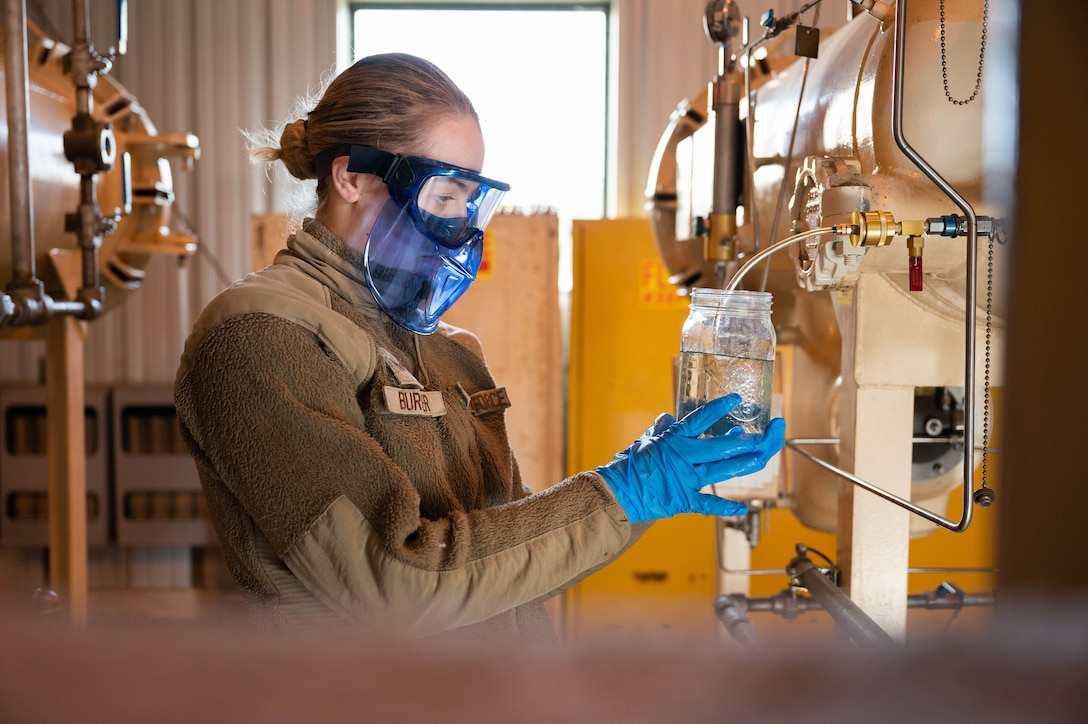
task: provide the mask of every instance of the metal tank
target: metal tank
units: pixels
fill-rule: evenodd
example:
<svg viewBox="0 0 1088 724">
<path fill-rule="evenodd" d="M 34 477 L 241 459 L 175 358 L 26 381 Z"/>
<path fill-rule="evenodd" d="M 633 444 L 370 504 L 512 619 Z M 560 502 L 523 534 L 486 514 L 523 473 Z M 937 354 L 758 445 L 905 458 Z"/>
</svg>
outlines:
<svg viewBox="0 0 1088 724">
<path fill-rule="evenodd" d="M 112 162 L 109 168 L 93 174 L 93 196 L 102 215 L 100 243 L 95 258 L 102 296 L 94 316 L 119 304 L 141 285 L 149 260 L 158 253 L 184 257 L 194 253 L 197 241 L 190 232 L 173 228 L 170 212 L 174 197 L 169 158 L 180 158 L 186 166 L 199 156 L 199 141 L 191 134 L 159 134 L 138 100 L 106 74 L 98 74 L 87 90 L 95 126 L 106 130 L 95 141 L 102 146 L 94 151 Z M 26 23 L 26 70 L 28 97 L 28 168 L 31 181 L 33 260 L 33 269 L 49 300 L 74 300 L 85 274 L 88 255 L 82 250 L 79 235 L 83 178 L 66 154 L 65 139 L 79 113 L 79 94 L 72 75 L 72 49 L 47 37 L 32 23 Z M 12 243 L 13 215 L 8 193 L 0 204 L 0 290 L 8 288 L 13 276 L 13 252 Z M 0 147 L 0 179 L 9 186 L 9 103 L 0 106 L 0 127 L 5 135 Z M 0 338 L 33 337 L 50 314 L 22 323 L 0 323 Z"/>
<path fill-rule="evenodd" d="M 194 135 L 160 135 L 134 97 L 108 76 L 114 57 L 125 50 L 125 3 L 118 4 L 119 34 L 117 47 L 103 57 L 90 44 L 89 0 L 73 0 L 74 36 L 71 48 L 54 41 L 28 21 L 22 0 L 0 0 L 2 11 L 3 138 L 0 144 L 0 175 L 7 188 L 0 209 L 0 339 L 44 339 L 46 343 L 47 432 L 50 442 L 48 480 L 49 580 L 71 624 L 87 624 L 87 482 L 84 461 L 85 392 L 83 388 L 83 322 L 95 320 L 141 286 L 149 260 L 158 253 L 183 257 L 195 252 L 196 240 L 189 232 L 172 230 L 170 211 L 174 199 L 169 158 L 178 156 L 187 164 L 197 158 L 199 145 Z"/>
<path fill-rule="evenodd" d="M 679 104 L 659 145 L 648 188 L 656 244 L 675 282 L 683 286 L 722 286 L 747 255 L 795 232 L 851 221 L 852 212 L 885 210 L 896 220 L 922 220 L 958 212 L 947 196 L 918 170 L 893 139 L 894 31 L 890 6 L 880 18 L 864 12 L 820 42 L 817 58 L 797 58 L 796 28 L 791 27 L 743 50 L 763 49 L 739 58 L 735 74 L 744 77 L 752 102 L 737 102 L 741 134 L 751 133 L 751 147 L 736 154 L 746 173 L 736 238 L 736 258 L 720 263 L 702 252 L 711 209 L 715 151 L 713 99 L 721 95 L 716 86 Z M 923 244 L 924 292 L 908 292 L 908 244 L 902 235 L 882 248 L 854 247 L 847 238 L 826 234 L 789 247 L 743 281 L 744 288 L 767 288 L 775 294 L 775 322 L 784 341 L 796 343 L 793 406 L 787 412 L 793 437 L 838 439 L 842 344 L 835 301 L 854 293 L 860 274 L 879 275 L 885 283 L 889 335 L 900 335 L 906 328 L 939 331 L 935 338 L 878 343 L 910 354 L 911 347 L 933 360 L 925 365 L 932 378 L 919 380 L 918 422 L 946 438 L 963 413 L 941 408 L 962 403 L 963 367 L 962 332 L 968 280 L 964 239 L 936 239 Z M 978 8 L 929 0 L 913 0 L 905 24 L 902 125 L 905 136 L 981 214 L 1001 215 L 986 204 L 983 173 L 984 95 L 981 84 L 983 21 Z M 910 498 L 943 514 L 949 493 L 963 475 L 955 444 L 918 446 Z M 836 477 L 799 459 L 789 484 L 793 509 L 802 522 L 823 530 L 836 529 Z M 997 253 L 989 290 L 991 328 L 1003 329 L 1005 254 Z M 832 460 L 838 457 L 837 445 L 814 449 Z M 914 520 L 914 534 L 934 530 L 925 520 Z M 977 239 L 981 259 L 986 259 L 988 239 Z"/>
<path fill-rule="evenodd" d="M 1003 243 L 1003 211 L 987 202 L 985 66 L 999 50 L 987 48 L 985 7 L 942 0 L 852 1 L 858 14 L 842 28 L 812 44 L 813 34 L 798 15 L 768 19 L 761 36 L 741 44 L 735 27 L 739 11 L 732 0 L 716 0 L 707 5 L 706 29 L 721 48 L 720 72 L 704 93 L 680 103 L 659 144 L 647 189 L 656 246 L 682 292 L 698 285 L 772 291 L 778 343 L 791 351 L 788 365 L 777 367 L 788 393 L 784 411 L 792 444 L 782 495 L 803 525 L 837 533 L 850 595 L 894 636 L 905 627 L 907 541 L 941 526 L 957 532 L 968 528 L 974 503 L 986 508 L 995 498 L 985 481 L 975 490 L 973 473 L 993 422 L 987 390 L 1001 383 L 1007 250 Z M 960 485 L 963 508 L 948 518 L 948 499 Z M 740 179 L 735 192 L 722 174 Z M 877 495 L 853 495 L 861 487 Z"/>
</svg>

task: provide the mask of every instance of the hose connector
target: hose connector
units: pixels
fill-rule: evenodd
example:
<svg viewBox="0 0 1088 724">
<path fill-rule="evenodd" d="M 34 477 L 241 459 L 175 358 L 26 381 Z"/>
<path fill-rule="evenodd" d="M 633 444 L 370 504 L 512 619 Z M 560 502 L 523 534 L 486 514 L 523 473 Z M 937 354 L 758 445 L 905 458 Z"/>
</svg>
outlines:
<svg viewBox="0 0 1088 724">
<path fill-rule="evenodd" d="M 883 246 L 889 244 L 896 234 L 896 223 L 892 213 L 883 211 L 868 211 L 866 212 L 853 212 L 851 216 L 851 225 L 858 227 L 858 233 L 850 235 L 850 241 L 853 246 Z"/>
<path fill-rule="evenodd" d="M 926 221 L 912 220 L 897 222 L 891 212 L 881 211 L 866 211 L 851 213 L 851 224 L 837 224 L 831 227 L 834 234 L 847 236 L 854 247 L 864 247 L 883 246 L 890 244 L 893 238 L 900 235 L 907 236 L 909 283 L 909 291 L 921 291 L 923 284 L 923 269 L 922 260 L 925 234 L 939 225 L 941 229 L 947 228 L 942 216 L 941 220 L 930 219 Z M 851 261 L 848 256 L 844 261 L 849 265 Z"/>
<path fill-rule="evenodd" d="M 926 219 L 924 233 L 928 235 L 955 238 L 959 236 L 967 236 L 968 232 L 966 217 L 958 215 L 945 215 Z M 1005 228 L 1005 220 L 986 216 L 977 216 L 976 221 L 976 233 L 981 236 L 986 236 L 990 238 L 1000 238 Z"/>
</svg>

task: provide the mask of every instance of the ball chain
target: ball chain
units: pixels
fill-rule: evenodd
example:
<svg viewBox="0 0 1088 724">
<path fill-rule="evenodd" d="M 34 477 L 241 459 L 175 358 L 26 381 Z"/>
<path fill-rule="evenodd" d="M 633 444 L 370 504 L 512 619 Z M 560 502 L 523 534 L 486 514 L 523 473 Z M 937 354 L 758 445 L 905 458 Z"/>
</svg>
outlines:
<svg viewBox="0 0 1088 724">
<path fill-rule="evenodd" d="M 949 102 L 959 106 L 967 105 L 975 99 L 980 92 L 986 47 L 988 24 L 987 26 L 989 0 L 984 0 L 981 40 L 978 69 L 973 92 L 970 97 L 965 100 L 954 99 L 950 92 L 948 79 L 946 37 L 945 6 L 945 0 L 940 0 L 939 6 L 940 18 L 941 67 L 944 93 Z"/>
<path fill-rule="evenodd" d="M 984 374 L 983 387 L 984 391 L 983 414 L 981 477 L 980 484 L 983 489 L 987 488 L 990 438 L 990 418 L 992 403 L 990 382 L 991 378 L 992 320 L 994 260 L 994 238 L 989 238 L 988 243 L 986 312 Z M 966 441 L 967 444 L 973 444 L 973 441 Z"/>
</svg>

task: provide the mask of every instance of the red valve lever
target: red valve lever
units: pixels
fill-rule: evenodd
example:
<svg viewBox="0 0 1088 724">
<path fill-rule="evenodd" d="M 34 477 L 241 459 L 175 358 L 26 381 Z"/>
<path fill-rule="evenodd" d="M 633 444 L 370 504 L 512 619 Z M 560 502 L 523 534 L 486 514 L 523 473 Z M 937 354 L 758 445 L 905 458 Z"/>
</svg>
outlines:
<svg viewBox="0 0 1088 724">
<path fill-rule="evenodd" d="M 922 291 L 923 287 L 923 268 L 921 256 L 911 256 L 909 259 L 909 290 L 912 292 Z"/>
</svg>

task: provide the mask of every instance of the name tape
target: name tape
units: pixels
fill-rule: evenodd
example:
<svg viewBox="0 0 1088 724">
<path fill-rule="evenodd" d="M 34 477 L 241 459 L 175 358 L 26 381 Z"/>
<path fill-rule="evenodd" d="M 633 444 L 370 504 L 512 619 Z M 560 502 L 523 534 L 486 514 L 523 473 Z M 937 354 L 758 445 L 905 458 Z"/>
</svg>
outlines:
<svg viewBox="0 0 1088 724">
<path fill-rule="evenodd" d="M 512 404 L 510 400 L 505 387 L 501 387 L 495 389 L 478 392 L 468 396 L 468 406 L 473 415 L 480 416 L 488 413 L 500 411 L 510 407 Z"/>
<path fill-rule="evenodd" d="M 384 391 L 385 400 L 390 411 L 397 414 L 434 417 L 444 416 L 446 412 L 441 391 L 428 391 L 385 386 Z"/>
</svg>

